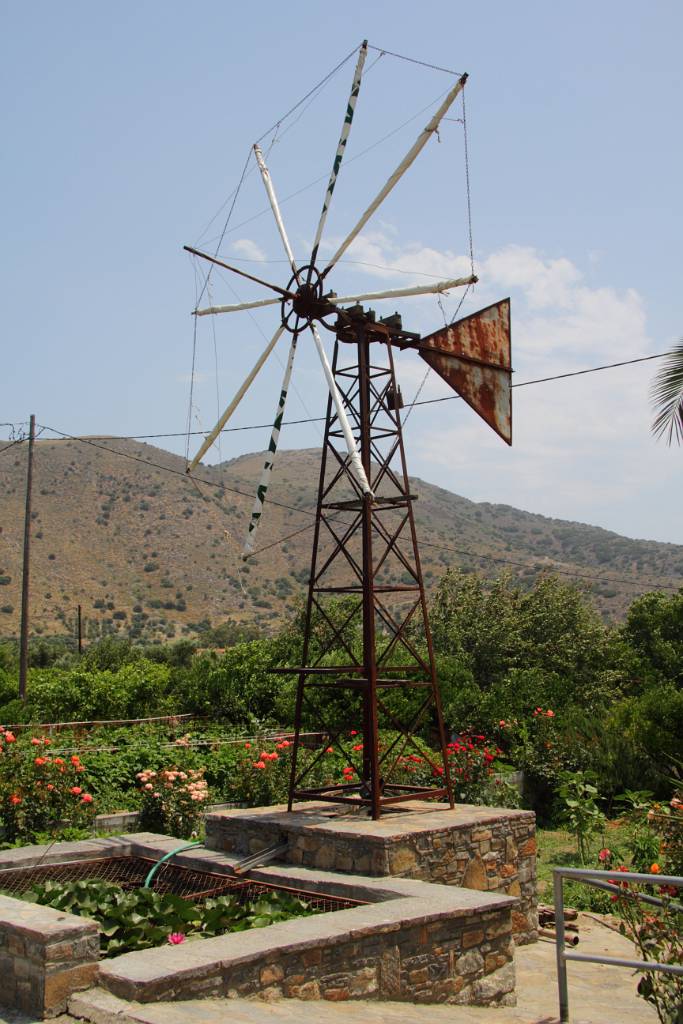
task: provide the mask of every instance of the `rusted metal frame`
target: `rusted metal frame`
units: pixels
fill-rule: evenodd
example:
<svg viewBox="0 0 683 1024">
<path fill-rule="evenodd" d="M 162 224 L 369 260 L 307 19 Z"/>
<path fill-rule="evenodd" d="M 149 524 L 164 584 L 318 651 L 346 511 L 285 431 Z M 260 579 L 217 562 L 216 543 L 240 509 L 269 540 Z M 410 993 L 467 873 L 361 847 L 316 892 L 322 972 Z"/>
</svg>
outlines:
<svg viewBox="0 0 683 1024">
<path fill-rule="evenodd" d="M 376 575 L 379 574 L 382 567 L 407 521 L 407 514 L 402 519 L 396 530 L 387 541 L 384 553 L 376 564 L 375 571 Z M 376 518 L 375 523 L 379 522 Z M 378 531 L 381 537 L 381 531 Z"/>
<path fill-rule="evenodd" d="M 303 700 L 310 710 L 314 718 L 314 720 L 320 722 L 328 736 L 328 747 L 336 743 L 346 759 L 348 760 L 350 756 L 339 739 L 342 730 L 335 732 L 331 730 L 317 706 L 312 703 L 304 692 Z M 309 764 L 301 772 L 294 780 L 293 786 L 294 790 L 301 782 L 313 769 L 323 757 L 325 755 L 327 748 L 322 748 Z"/>
<path fill-rule="evenodd" d="M 498 363 L 494 363 L 448 349 L 421 343 L 417 343 L 408 347 L 421 353 L 424 352 L 448 356 L 455 359 L 483 368 L 496 370 L 511 373 L 510 367 Z"/>
<path fill-rule="evenodd" d="M 325 427 L 321 458 L 318 491 L 318 513 L 315 520 L 304 628 L 304 637 L 301 664 L 306 665 L 310 648 L 312 611 L 314 596 L 315 573 L 317 561 L 321 522 L 320 509 L 321 496 L 324 485 L 332 410 L 332 395 L 328 393 Z M 306 674 L 301 672 L 298 679 L 295 706 L 294 728 L 295 730 L 291 764 L 288 797 L 288 812 L 292 812 L 293 794 L 295 784 L 301 726 L 301 716 Z M 337 363 L 338 344 L 335 344 L 333 359 L 333 370 Z"/>
<path fill-rule="evenodd" d="M 447 795 L 447 789 L 444 787 L 432 789 L 426 789 L 422 787 L 413 791 L 406 788 L 403 792 L 398 795 L 383 797 L 381 802 L 382 806 L 405 802 L 408 797 L 412 800 L 432 800 L 438 797 Z"/>
<path fill-rule="evenodd" d="M 416 712 L 410 724 L 405 725 L 398 720 L 386 707 L 384 703 L 380 700 L 379 705 L 383 713 L 394 725 L 396 729 L 406 736 L 408 742 L 429 765 L 438 776 L 438 765 L 418 747 L 413 737 L 413 733 L 418 727 L 431 704 L 431 695 L 428 695 Z"/>
<path fill-rule="evenodd" d="M 244 271 L 228 264 L 214 256 L 208 254 L 189 246 L 185 245 L 183 249 L 193 255 L 203 258 L 212 263 L 237 274 L 254 282 L 264 286 L 286 298 L 291 300 L 295 297 L 292 293 L 280 287 L 267 282 Z"/>
<path fill-rule="evenodd" d="M 399 758 L 402 756 L 407 744 L 407 734 L 401 730 L 389 746 L 380 757 L 380 764 L 384 764 L 388 759 L 392 751 L 396 745 L 402 742 L 401 748 L 386 773 L 387 779 L 390 779 L 392 774 L 398 763 Z M 385 785 L 392 785 L 388 781 Z"/>
<path fill-rule="evenodd" d="M 362 582 L 362 570 L 356 561 L 346 548 L 346 543 L 353 535 L 357 530 L 360 523 L 360 517 L 358 517 L 358 522 L 353 523 L 341 541 L 330 525 L 328 519 L 321 514 L 320 518 L 324 523 L 330 534 L 334 537 L 337 547 L 334 552 L 328 559 L 323 570 L 316 578 L 316 583 L 320 578 L 322 572 L 327 570 L 339 553 L 342 553 L 360 581 Z"/>
<path fill-rule="evenodd" d="M 396 556 L 417 582 L 418 578 L 415 570 L 410 564 L 398 544 L 398 535 L 391 545 L 391 550 Z M 386 525 L 377 517 L 375 517 L 375 528 L 384 541 L 389 543 L 389 535 Z"/>
<path fill-rule="evenodd" d="M 302 673 L 305 675 L 326 675 L 338 674 L 344 672 L 349 672 L 362 671 L 362 665 L 339 665 L 337 666 L 309 666 L 287 667 L 274 667 L 265 671 L 275 674 L 297 674 Z"/>
<path fill-rule="evenodd" d="M 359 793 L 358 797 L 330 796 L 313 789 L 299 790 L 293 795 L 306 799 L 315 799 L 321 802 L 338 803 L 359 806 L 369 806 L 371 802 L 370 798 L 365 798 Z M 447 790 L 443 788 L 426 790 L 422 788 L 412 791 L 404 787 L 405 791 L 398 795 L 380 798 L 380 807 L 397 803 L 405 802 L 408 797 L 414 800 L 430 800 L 440 796 L 447 795 Z"/>
<path fill-rule="evenodd" d="M 376 483 L 372 486 L 379 486 L 385 476 L 389 478 L 402 496 L 405 493 L 389 464 L 391 459 L 393 458 L 398 448 L 398 440 L 394 441 L 388 454 L 380 453 L 373 442 L 372 449 L 379 464 L 378 472 L 375 479 Z"/>
<path fill-rule="evenodd" d="M 432 769 L 435 777 L 439 777 L 438 766 L 430 758 L 425 756 L 423 751 L 417 745 L 408 731 L 402 730 L 392 745 L 382 754 L 381 762 L 386 759 L 396 743 L 402 739 L 404 741 L 401 748 L 387 772 L 387 776 L 390 777 L 399 760 L 404 754 L 405 750 L 409 743 L 417 752 L 420 758 L 428 764 Z M 406 786 L 410 789 L 410 784 L 397 783 L 392 784 L 398 787 Z M 416 786 L 421 790 L 425 788 L 422 786 Z M 429 703 L 427 703 L 425 709 L 429 707 Z M 391 782 L 386 785 L 391 786 Z"/>
<path fill-rule="evenodd" d="M 374 577 L 372 547 L 372 526 L 373 512 L 371 499 L 366 495 L 362 512 L 363 602 L 363 660 L 368 683 L 363 702 L 363 781 L 370 784 L 373 821 L 380 817 L 380 785 L 378 755 L 377 686 L 377 673 L 375 643 L 375 620 Z M 371 472 L 370 413 L 369 342 L 363 321 L 356 327 L 359 387 L 359 408 L 361 427 L 361 460 L 368 478 Z"/>
<path fill-rule="evenodd" d="M 410 623 L 420 605 L 419 597 L 405 615 L 400 624 L 396 622 L 396 629 L 391 631 L 391 636 L 386 646 L 378 658 L 378 667 L 386 665 L 386 660 L 390 657 L 400 640 L 404 648 L 410 654 L 418 661 L 418 655 L 413 653 L 404 641 L 403 633 Z M 421 661 L 417 664 L 425 672 L 429 674 L 429 666 Z"/>
<path fill-rule="evenodd" d="M 418 580 L 420 588 L 420 597 L 425 637 L 427 645 L 429 668 L 432 681 L 432 692 L 437 714 L 437 722 L 443 762 L 444 772 L 450 807 L 454 807 L 453 789 L 447 752 L 446 735 L 441 698 L 437 681 L 433 644 L 423 579 L 412 503 L 408 506 L 409 522 Z M 399 427 L 400 455 L 402 470 L 404 478 L 408 482 L 407 464 L 400 421 L 400 411 L 396 409 L 396 416 Z M 393 373 L 394 364 L 392 347 L 390 342 L 387 347 L 391 369 Z"/>
<path fill-rule="evenodd" d="M 375 606 L 378 614 L 391 633 L 394 637 L 396 641 L 400 641 L 403 646 L 413 657 L 417 663 L 426 673 L 430 673 L 430 665 L 424 661 L 413 646 L 406 638 L 403 633 L 420 604 L 419 597 L 418 599 L 400 624 L 379 599 L 375 599 Z"/>
<path fill-rule="evenodd" d="M 326 795 L 326 793 L 313 789 L 302 789 L 294 793 L 295 797 L 310 800 L 314 799 L 321 802 L 347 804 L 358 807 L 359 805 L 363 806 L 368 805 L 370 801 L 362 797 L 359 792 L 358 797 L 354 797 L 337 795 Z"/>
<path fill-rule="evenodd" d="M 312 667 L 318 667 L 322 659 L 330 650 L 334 649 L 335 641 L 340 644 L 349 656 L 353 663 L 357 664 L 358 660 L 351 649 L 343 638 L 342 631 L 348 624 L 356 613 L 358 608 L 353 610 L 338 629 L 329 617 L 326 611 L 319 601 L 314 597 L 313 601 L 319 613 L 321 614 L 332 631 L 333 637 L 314 663 Z"/>
<path fill-rule="evenodd" d="M 403 553 L 399 544 L 399 538 L 405 527 L 408 520 L 406 515 L 402 520 L 394 534 L 389 536 L 387 526 L 383 523 L 379 524 L 379 520 L 375 519 L 376 529 L 380 537 L 387 543 L 386 556 L 390 553 L 395 554 L 400 562 L 410 574 L 417 583 L 417 575 L 413 566 L 411 566 L 407 558 Z"/>
<path fill-rule="evenodd" d="M 362 497 L 362 492 L 350 469 L 350 465 L 345 457 L 339 453 L 333 445 L 330 445 L 330 450 L 336 458 L 339 465 L 333 477 L 326 486 L 321 498 L 321 508 L 327 507 L 328 503 L 326 500 L 342 478 L 346 477 L 353 486 L 360 501 Z"/>
<path fill-rule="evenodd" d="M 357 515 L 352 523 L 341 523 L 341 525 L 348 527 L 341 540 L 330 524 L 330 519 L 321 512 L 321 518 L 329 533 L 334 539 L 336 543 L 335 549 L 327 558 L 322 568 L 315 577 L 316 585 L 340 552 L 344 553 L 347 558 L 350 557 L 344 549 L 344 547 L 352 537 L 357 530 L 361 518 Z M 352 564 L 360 581 L 361 578 L 361 571 L 356 562 L 352 559 Z"/>
<path fill-rule="evenodd" d="M 349 754 L 339 740 L 341 734 L 341 730 L 335 732 L 329 726 L 317 705 L 312 702 L 306 693 L 304 693 L 303 701 L 307 706 L 315 721 L 319 722 L 328 738 L 327 743 L 327 747 L 322 748 L 314 758 L 309 765 L 305 767 L 295 781 L 295 785 L 298 785 L 305 777 L 324 756 L 328 747 L 336 743 L 346 759 L 349 759 Z"/>
<path fill-rule="evenodd" d="M 360 592 L 361 588 L 350 585 L 342 585 L 338 586 L 317 586 L 315 591 L 319 594 L 356 594 Z M 397 585 L 385 584 L 375 585 L 375 592 L 380 593 L 413 593 L 419 589 L 417 586 L 412 586 L 405 584 Z"/>
<path fill-rule="evenodd" d="M 347 666 L 340 668 L 333 682 L 306 682 L 306 689 L 352 689 L 361 690 L 367 685 L 367 680 L 363 677 L 353 679 L 340 677 L 340 672 L 363 671 L 363 666 Z M 402 678 L 392 678 L 378 677 L 377 684 L 378 689 L 386 690 L 401 687 L 410 689 L 415 688 L 425 688 L 431 685 L 429 680 L 413 680 Z"/>
<path fill-rule="evenodd" d="M 324 498 L 330 493 L 331 487 L 335 486 L 345 473 L 356 493 L 359 499 L 362 499 L 362 490 L 353 475 L 350 469 L 350 464 L 346 461 L 349 457 L 343 458 L 333 445 L 329 444 L 329 449 L 337 460 L 341 468 L 342 473 L 336 476 L 333 483 L 324 491 Z"/>
<path fill-rule="evenodd" d="M 339 371 L 335 372 L 335 377 L 339 377 L 346 378 L 349 382 L 345 390 L 338 385 L 340 392 L 345 400 L 346 405 L 355 421 L 355 425 L 360 429 L 360 415 L 356 405 L 358 397 L 359 380 L 357 372 L 351 372 L 350 368 L 348 371 Z"/>
</svg>

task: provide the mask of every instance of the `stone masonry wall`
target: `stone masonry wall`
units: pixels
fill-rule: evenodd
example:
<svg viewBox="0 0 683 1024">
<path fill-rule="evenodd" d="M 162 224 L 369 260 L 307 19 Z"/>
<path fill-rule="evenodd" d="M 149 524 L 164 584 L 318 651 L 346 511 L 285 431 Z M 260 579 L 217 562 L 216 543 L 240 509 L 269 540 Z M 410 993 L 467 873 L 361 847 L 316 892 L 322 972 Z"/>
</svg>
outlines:
<svg viewBox="0 0 683 1024">
<path fill-rule="evenodd" d="M 366 914 L 366 923 L 350 927 L 312 918 L 192 944 L 192 950 L 168 949 L 132 953 L 101 964 L 98 984 L 120 998 L 141 1002 L 217 997 L 276 999 L 281 997 L 336 1001 L 361 999 L 496 1006 L 515 1005 L 514 945 L 510 931 L 509 905 L 454 916 L 416 913 L 415 900 L 411 898 L 413 921 L 401 920 L 400 899 L 390 900 L 386 915 L 375 911 L 358 911 Z M 429 907 L 429 894 L 421 900 Z"/>
<path fill-rule="evenodd" d="M 41 1018 L 52 1017 L 65 1012 L 69 995 L 93 984 L 98 969 L 99 947 L 99 932 L 95 923 L 76 916 L 0 895 L 0 1001 Z"/>
<path fill-rule="evenodd" d="M 386 934 L 366 937 L 338 946 L 323 946 L 298 955 L 280 955 L 266 963 L 233 969 L 225 979 L 226 995 L 241 998 L 257 995 L 264 1000 L 285 997 L 339 1001 L 357 998 L 433 1003 L 449 1003 L 485 1006 L 515 1005 L 514 986 L 513 946 L 507 924 L 494 914 L 459 921 L 456 929 L 447 923 L 401 928 L 389 940 Z"/>
<path fill-rule="evenodd" d="M 207 817 L 207 846 L 240 855 L 246 855 L 287 839 L 289 843 L 288 863 L 324 870 L 374 876 L 406 877 L 516 897 L 519 905 L 512 911 L 512 931 L 517 944 L 532 942 L 538 938 L 535 820 L 534 812 L 458 805 L 454 813 L 439 809 L 404 815 L 401 828 L 392 820 L 390 825 L 365 821 L 354 823 L 336 820 L 307 820 L 306 810 L 288 815 L 279 808 L 230 811 Z"/>
</svg>

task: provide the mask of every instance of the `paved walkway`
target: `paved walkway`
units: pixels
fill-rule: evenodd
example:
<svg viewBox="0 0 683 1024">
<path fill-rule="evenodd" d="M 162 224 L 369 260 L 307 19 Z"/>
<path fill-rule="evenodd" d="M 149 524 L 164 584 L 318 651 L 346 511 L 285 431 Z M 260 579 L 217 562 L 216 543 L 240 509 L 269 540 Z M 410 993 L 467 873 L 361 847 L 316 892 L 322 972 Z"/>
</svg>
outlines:
<svg viewBox="0 0 683 1024">
<path fill-rule="evenodd" d="M 147 1004 L 128 1003 L 97 990 L 73 998 L 69 1015 L 54 1019 L 52 1024 L 72 1024 L 80 1019 L 95 1024 L 558 1024 L 557 989 L 554 941 L 541 939 L 537 944 L 518 948 L 516 954 L 518 1006 L 514 1008 L 491 1009 L 434 1005 L 424 1006 L 402 1003 L 349 1001 L 344 1003 L 308 1002 L 287 999 L 268 1004 L 258 1001 L 213 999 Z M 570 963 L 568 968 L 571 1024 L 655 1024 L 656 1012 L 635 994 L 637 980 L 629 969 L 595 964 Z M 602 953 L 613 956 L 633 956 L 633 949 L 626 939 L 583 913 L 579 918 L 581 940 L 577 951 Z M 0 1024 L 34 1024 L 33 1018 L 0 1010 Z"/>
</svg>

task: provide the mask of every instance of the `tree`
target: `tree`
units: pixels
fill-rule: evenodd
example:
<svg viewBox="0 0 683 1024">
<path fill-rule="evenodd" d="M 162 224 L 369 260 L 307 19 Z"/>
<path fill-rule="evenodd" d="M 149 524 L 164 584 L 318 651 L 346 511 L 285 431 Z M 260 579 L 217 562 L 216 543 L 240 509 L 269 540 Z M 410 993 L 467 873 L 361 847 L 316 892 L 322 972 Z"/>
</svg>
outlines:
<svg viewBox="0 0 683 1024">
<path fill-rule="evenodd" d="M 683 443 L 683 339 L 681 339 L 668 354 L 664 363 L 653 380 L 651 387 L 651 396 L 655 414 L 652 426 L 652 430 L 656 438 L 665 437 L 670 446 L 675 438 L 677 444 Z"/>
</svg>

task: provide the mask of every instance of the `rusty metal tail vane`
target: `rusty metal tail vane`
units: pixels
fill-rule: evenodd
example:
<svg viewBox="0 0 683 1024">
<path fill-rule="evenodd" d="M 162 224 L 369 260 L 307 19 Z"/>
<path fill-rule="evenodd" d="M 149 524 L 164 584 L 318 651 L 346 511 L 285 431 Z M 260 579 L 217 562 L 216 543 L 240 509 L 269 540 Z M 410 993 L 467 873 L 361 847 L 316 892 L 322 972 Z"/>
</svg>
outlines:
<svg viewBox="0 0 683 1024">
<path fill-rule="evenodd" d="M 425 337 L 416 346 L 420 355 L 485 421 L 510 446 L 512 441 L 510 299 L 506 298 L 466 317 Z"/>
</svg>

